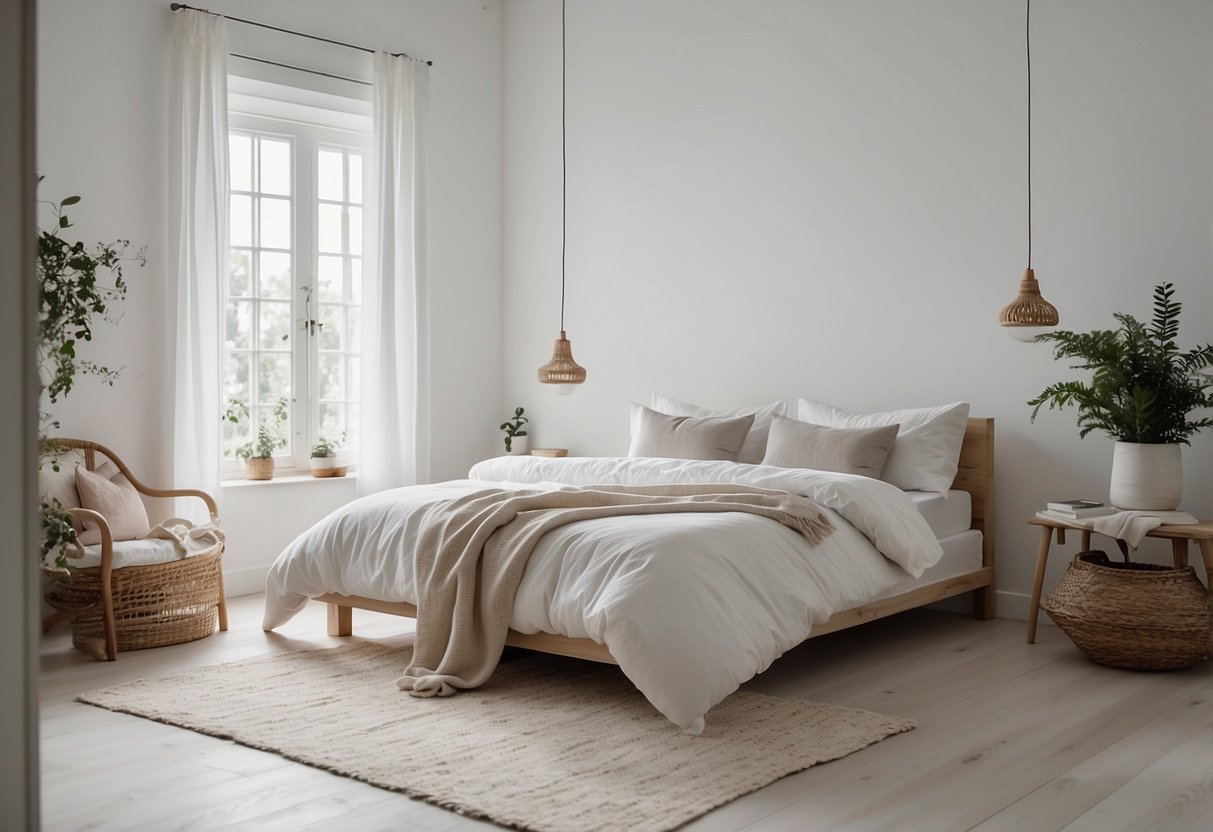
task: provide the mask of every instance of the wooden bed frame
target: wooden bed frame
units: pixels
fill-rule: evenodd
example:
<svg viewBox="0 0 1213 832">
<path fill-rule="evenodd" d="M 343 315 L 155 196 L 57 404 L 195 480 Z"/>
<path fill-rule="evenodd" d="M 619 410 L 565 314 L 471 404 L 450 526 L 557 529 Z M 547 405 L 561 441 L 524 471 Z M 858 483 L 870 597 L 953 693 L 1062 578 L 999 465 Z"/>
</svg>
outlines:
<svg viewBox="0 0 1213 832">
<path fill-rule="evenodd" d="M 915 587 L 909 591 L 838 612 L 812 629 L 806 639 L 851 627 L 967 592 L 973 592 L 973 614 L 980 619 L 993 618 L 995 610 L 994 579 L 993 477 L 994 471 L 994 419 L 969 418 L 953 488 L 970 492 L 972 499 L 971 528 L 983 532 L 982 567 L 936 582 Z M 354 608 L 415 618 L 417 608 L 410 603 L 381 601 L 359 596 L 348 596 L 330 593 L 314 598 L 328 604 L 328 633 L 332 636 L 352 636 L 352 612 Z M 509 630 L 506 645 L 611 664 L 616 663 L 606 646 L 587 639 L 576 639 L 547 633 L 525 634 Z"/>
</svg>

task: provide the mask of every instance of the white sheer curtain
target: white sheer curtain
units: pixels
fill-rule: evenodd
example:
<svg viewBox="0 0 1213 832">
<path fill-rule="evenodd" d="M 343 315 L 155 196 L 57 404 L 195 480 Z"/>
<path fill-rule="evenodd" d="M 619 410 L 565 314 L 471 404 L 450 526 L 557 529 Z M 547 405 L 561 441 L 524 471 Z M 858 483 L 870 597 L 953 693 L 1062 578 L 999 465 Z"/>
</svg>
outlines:
<svg viewBox="0 0 1213 832">
<path fill-rule="evenodd" d="M 361 427 L 358 490 L 363 494 L 427 480 L 429 474 L 427 230 L 426 219 L 426 142 L 429 68 L 423 63 L 379 52 L 374 59 L 373 132 L 369 171 L 369 202 L 373 211 L 367 235 L 368 258 L 364 277 Z"/>
<path fill-rule="evenodd" d="M 184 9 L 177 12 L 170 71 L 169 182 L 169 265 L 176 270 L 167 277 L 168 319 L 175 322 L 171 399 L 173 464 L 172 478 L 175 486 L 201 488 L 219 498 L 221 441 L 220 414 L 224 287 L 228 255 L 228 198 L 227 39 L 224 18 Z M 199 500 L 179 500 L 178 515 L 199 521 L 208 520 Z"/>
</svg>

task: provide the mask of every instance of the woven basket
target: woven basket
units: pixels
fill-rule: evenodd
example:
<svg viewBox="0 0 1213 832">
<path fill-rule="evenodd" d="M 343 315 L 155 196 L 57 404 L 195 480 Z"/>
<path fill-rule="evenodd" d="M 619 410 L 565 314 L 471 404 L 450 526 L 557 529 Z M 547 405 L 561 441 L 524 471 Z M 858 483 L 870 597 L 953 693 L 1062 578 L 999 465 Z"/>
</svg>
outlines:
<svg viewBox="0 0 1213 832">
<path fill-rule="evenodd" d="M 273 478 L 275 467 L 275 463 L 273 457 L 257 458 L 251 457 L 244 460 L 245 479 L 252 480 L 269 480 Z"/>
<path fill-rule="evenodd" d="M 213 551 L 165 563 L 119 568 L 111 572 L 113 611 L 118 651 L 124 651 L 177 644 L 204 638 L 215 632 L 218 623 L 223 545 L 218 543 Z M 72 623 L 74 646 L 88 650 L 90 644 L 104 639 L 99 567 L 76 569 L 67 580 L 50 582 L 45 600 L 55 609 L 75 613 Z"/>
<path fill-rule="evenodd" d="M 1210 613 L 1205 588 L 1190 566 L 1175 568 L 1143 563 L 1113 564 L 1101 550 L 1077 554 L 1059 585 L 1040 606 L 1080 649 L 1092 660 L 1115 667 L 1143 670 L 1169 670 L 1185 668 L 1209 654 L 1210 638 Z"/>
</svg>

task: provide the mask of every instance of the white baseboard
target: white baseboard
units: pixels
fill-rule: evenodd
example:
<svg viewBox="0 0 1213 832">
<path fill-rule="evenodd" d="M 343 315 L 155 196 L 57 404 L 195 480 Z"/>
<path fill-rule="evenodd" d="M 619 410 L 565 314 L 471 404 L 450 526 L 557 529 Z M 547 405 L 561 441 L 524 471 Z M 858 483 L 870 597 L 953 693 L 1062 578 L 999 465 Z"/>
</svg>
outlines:
<svg viewBox="0 0 1213 832">
<path fill-rule="evenodd" d="M 1030 595 L 1022 593 L 996 590 L 996 618 L 1026 621 L 1028 617 L 1028 610 L 1030 603 Z M 928 605 L 933 609 L 963 613 L 971 612 L 972 607 L 972 600 L 969 592 Z M 1039 620 L 1041 624 L 1052 623 L 1047 617 L 1042 615 Z"/>
<path fill-rule="evenodd" d="M 996 607 L 997 617 L 1016 620 L 1027 621 L 1030 602 L 1030 595 L 1026 594 L 999 590 L 996 594 Z M 1048 620 L 1042 616 L 1042 620 Z"/>
<path fill-rule="evenodd" d="M 226 596 L 230 598 L 264 593 L 265 583 L 269 565 L 257 567 L 252 567 L 230 570 L 224 570 L 224 588 Z"/>
</svg>

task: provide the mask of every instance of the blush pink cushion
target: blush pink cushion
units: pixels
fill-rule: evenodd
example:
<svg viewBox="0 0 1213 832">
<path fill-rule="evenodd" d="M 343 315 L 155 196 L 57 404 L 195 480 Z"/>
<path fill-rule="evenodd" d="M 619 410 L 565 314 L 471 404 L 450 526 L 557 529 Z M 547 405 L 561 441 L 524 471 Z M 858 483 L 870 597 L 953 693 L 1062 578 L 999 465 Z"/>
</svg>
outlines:
<svg viewBox="0 0 1213 832">
<path fill-rule="evenodd" d="M 83 467 L 76 468 L 76 485 L 82 507 L 100 513 L 108 522 L 114 541 L 135 539 L 149 530 L 150 521 L 138 492 L 122 474 L 108 464 L 92 473 Z M 82 545 L 101 543 L 100 527 L 90 518 L 85 517 L 82 521 L 84 531 L 78 537 Z"/>
</svg>

